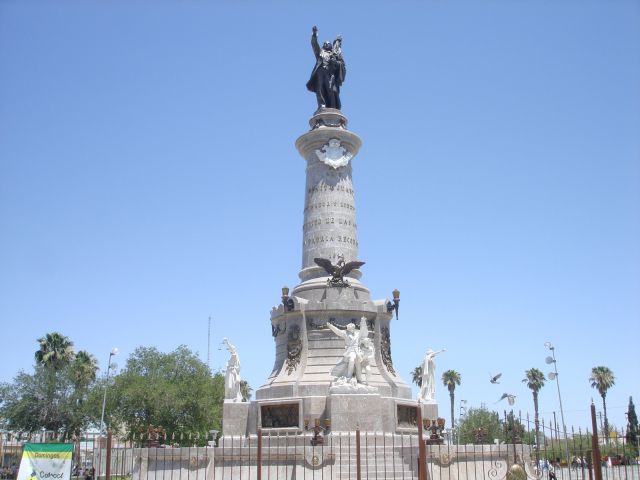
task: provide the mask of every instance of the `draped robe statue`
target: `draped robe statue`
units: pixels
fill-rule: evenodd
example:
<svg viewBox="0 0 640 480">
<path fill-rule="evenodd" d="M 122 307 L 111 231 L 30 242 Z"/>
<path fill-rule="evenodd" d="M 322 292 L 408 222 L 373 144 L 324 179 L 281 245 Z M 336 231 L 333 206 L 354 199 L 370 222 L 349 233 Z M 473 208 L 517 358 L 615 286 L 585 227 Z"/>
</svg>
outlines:
<svg viewBox="0 0 640 480">
<path fill-rule="evenodd" d="M 223 342 L 231 355 L 227 363 L 225 374 L 225 400 L 231 400 L 235 402 L 242 402 L 243 400 L 240 385 L 241 381 L 240 374 L 240 363 L 236 348 L 229 342 L 227 338 L 223 338 Z"/>
<path fill-rule="evenodd" d="M 436 355 L 445 351 L 445 349 L 434 351 L 432 349 L 428 349 L 422 365 L 421 389 L 418 395 L 418 400 L 433 400 L 435 397 L 435 370 L 436 366 L 433 360 Z"/>
</svg>

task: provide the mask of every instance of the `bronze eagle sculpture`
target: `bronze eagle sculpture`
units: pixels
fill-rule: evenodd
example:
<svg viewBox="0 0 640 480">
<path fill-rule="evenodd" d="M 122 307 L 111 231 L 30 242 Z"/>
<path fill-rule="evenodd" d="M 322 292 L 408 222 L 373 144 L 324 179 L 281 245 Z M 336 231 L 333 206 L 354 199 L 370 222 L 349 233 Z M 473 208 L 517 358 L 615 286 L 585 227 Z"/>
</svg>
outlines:
<svg viewBox="0 0 640 480">
<path fill-rule="evenodd" d="M 349 273 L 365 264 L 365 262 L 357 261 L 344 262 L 344 257 L 341 253 L 338 257 L 338 261 L 336 265 L 333 265 L 329 259 L 321 258 L 314 258 L 314 262 L 325 270 L 330 276 L 327 280 L 327 284 L 332 287 L 350 287 L 349 283 L 343 278 Z"/>
</svg>

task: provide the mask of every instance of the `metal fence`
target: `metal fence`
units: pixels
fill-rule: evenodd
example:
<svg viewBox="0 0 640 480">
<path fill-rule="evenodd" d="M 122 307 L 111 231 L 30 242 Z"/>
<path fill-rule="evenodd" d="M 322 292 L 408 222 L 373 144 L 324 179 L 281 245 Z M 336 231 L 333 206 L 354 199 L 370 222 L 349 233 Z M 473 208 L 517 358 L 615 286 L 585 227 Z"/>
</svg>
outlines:
<svg viewBox="0 0 640 480">
<path fill-rule="evenodd" d="M 503 437 L 508 443 L 496 441 L 479 427 L 475 433 L 474 444 L 462 444 L 455 430 L 435 439 L 426 432 L 421 443 L 417 431 L 405 433 L 305 431 L 295 433 L 260 429 L 257 435 L 205 439 L 200 435 L 178 439 L 146 436 L 134 437 L 126 441 L 114 435 L 87 434 L 74 441 L 73 476 L 81 480 L 198 480 L 237 479 L 241 480 L 320 479 L 513 480 L 640 480 L 637 438 L 635 445 L 631 445 L 625 432 L 613 432 L 605 438 L 586 431 L 570 429 L 566 433 L 553 422 L 540 422 L 537 435 L 533 423 L 524 418 L 516 424 L 524 426 L 523 430 L 513 429 L 505 419 Z M 22 442 L 30 439 L 10 438 L 4 435 L 0 438 L 1 474 L 3 478 L 13 478 L 22 453 Z M 45 434 L 30 438 L 32 442 L 50 441 Z"/>
</svg>

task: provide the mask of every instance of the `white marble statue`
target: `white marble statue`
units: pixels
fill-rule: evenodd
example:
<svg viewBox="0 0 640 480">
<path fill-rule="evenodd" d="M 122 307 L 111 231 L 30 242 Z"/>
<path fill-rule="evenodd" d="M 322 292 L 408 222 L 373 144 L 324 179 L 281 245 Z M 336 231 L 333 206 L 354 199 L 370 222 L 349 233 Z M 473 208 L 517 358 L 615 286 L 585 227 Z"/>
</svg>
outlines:
<svg viewBox="0 0 640 480">
<path fill-rule="evenodd" d="M 374 357 L 374 347 L 373 343 L 371 339 L 367 337 L 361 339 L 360 346 L 360 355 L 359 359 L 360 363 L 361 374 L 363 377 L 363 384 L 369 385 L 369 381 L 371 373 L 371 365 L 373 361 Z"/>
<path fill-rule="evenodd" d="M 334 385 L 357 387 L 359 384 L 364 386 L 368 385 L 371 368 L 374 356 L 374 347 L 372 341 L 368 337 L 369 333 L 366 322 L 366 317 L 362 317 L 360 326 L 360 330 L 356 330 L 355 326 L 352 322 L 347 325 L 345 330 L 340 329 L 330 323 L 325 324 L 331 331 L 338 336 L 344 339 L 345 343 L 345 349 L 342 360 L 332 369 L 331 376 L 334 377 Z"/>
<path fill-rule="evenodd" d="M 240 385 L 241 381 L 240 374 L 240 363 L 236 348 L 230 343 L 226 337 L 222 340 L 231 355 L 227 363 L 225 374 L 225 400 L 230 400 L 234 402 L 242 402 L 243 400 Z"/>
<path fill-rule="evenodd" d="M 422 363 L 421 388 L 417 398 L 418 401 L 425 400 L 434 400 L 435 396 L 435 370 L 436 366 L 433 360 L 436 355 L 447 350 L 445 349 L 434 351 L 429 348 Z"/>
</svg>

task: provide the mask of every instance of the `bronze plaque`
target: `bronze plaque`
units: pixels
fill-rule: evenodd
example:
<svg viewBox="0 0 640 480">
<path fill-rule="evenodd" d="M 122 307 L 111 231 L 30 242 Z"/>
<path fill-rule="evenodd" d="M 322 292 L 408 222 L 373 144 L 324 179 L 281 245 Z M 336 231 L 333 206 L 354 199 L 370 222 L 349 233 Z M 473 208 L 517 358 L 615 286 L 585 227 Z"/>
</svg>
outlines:
<svg viewBox="0 0 640 480">
<path fill-rule="evenodd" d="M 299 428 L 299 403 L 289 403 L 285 404 L 277 404 L 261 405 L 261 424 L 262 428 Z"/>
<path fill-rule="evenodd" d="M 397 404 L 397 426 L 403 428 L 417 428 L 417 410 L 415 406 L 405 405 Z"/>
</svg>

